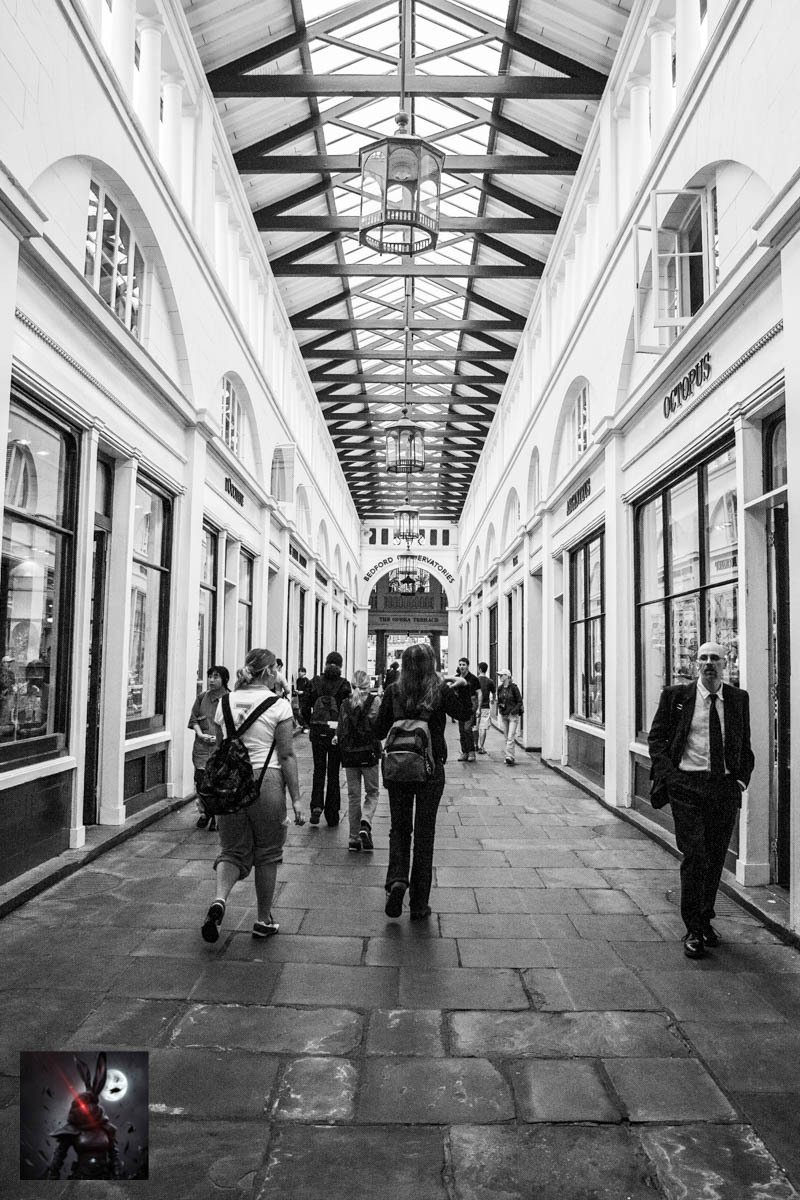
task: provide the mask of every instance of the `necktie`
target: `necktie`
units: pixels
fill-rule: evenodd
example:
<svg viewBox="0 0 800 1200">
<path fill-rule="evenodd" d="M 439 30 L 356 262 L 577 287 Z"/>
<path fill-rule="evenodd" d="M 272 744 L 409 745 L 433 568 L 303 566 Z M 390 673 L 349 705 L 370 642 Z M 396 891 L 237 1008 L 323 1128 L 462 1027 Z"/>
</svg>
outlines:
<svg viewBox="0 0 800 1200">
<path fill-rule="evenodd" d="M 712 777 L 724 777 L 725 769 L 724 749 L 721 725 L 717 705 L 718 695 L 713 693 L 709 697 L 710 702 L 709 717 L 709 766 Z"/>
</svg>

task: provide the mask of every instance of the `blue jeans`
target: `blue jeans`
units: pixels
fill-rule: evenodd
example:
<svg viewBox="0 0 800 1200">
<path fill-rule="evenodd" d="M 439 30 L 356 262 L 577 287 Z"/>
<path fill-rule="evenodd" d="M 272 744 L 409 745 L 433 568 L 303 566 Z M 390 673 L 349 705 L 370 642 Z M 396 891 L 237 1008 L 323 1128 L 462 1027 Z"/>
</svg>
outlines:
<svg viewBox="0 0 800 1200">
<path fill-rule="evenodd" d="M 423 910 L 428 904 L 431 888 L 436 819 L 439 805 L 444 789 L 445 777 L 443 764 L 439 763 L 430 782 L 423 784 L 391 784 L 388 789 L 391 824 L 389 839 L 389 860 L 385 885 L 388 892 L 395 881 L 405 883 L 409 888 L 410 909 L 413 913 Z M 412 835 L 413 839 L 413 861 L 412 856 Z"/>
</svg>

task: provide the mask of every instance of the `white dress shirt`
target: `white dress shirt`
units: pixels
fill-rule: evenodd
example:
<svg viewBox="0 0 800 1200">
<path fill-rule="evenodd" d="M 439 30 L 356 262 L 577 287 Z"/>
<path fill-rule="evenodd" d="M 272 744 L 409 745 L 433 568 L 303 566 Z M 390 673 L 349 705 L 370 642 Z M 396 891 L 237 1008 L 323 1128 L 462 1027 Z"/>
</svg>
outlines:
<svg viewBox="0 0 800 1200">
<path fill-rule="evenodd" d="M 679 766 L 680 770 L 688 772 L 710 771 L 709 716 L 711 704 L 710 698 L 711 694 L 698 680 L 696 701 L 684 751 Z M 724 747 L 725 741 L 725 724 L 723 695 L 721 686 L 717 693 L 717 706 Z"/>
</svg>

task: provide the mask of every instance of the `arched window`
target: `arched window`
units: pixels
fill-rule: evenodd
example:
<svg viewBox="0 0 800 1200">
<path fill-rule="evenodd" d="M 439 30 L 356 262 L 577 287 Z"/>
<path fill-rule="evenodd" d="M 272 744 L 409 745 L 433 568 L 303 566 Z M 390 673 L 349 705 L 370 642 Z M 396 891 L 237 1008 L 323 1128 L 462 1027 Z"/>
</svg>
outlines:
<svg viewBox="0 0 800 1200">
<path fill-rule="evenodd" d="M 142 293 L 145 271 L 145 263 L 129 224 L 122 214 L 116 201 L 108 195 L 103 185 L 92 181 L 90 186 L 84 276 L 135 337 L 141 338 Z"/>
<path fill-rule="evenodd" d="M 228 377 L 224 377 L 222 382 L 221 401 L 221 415 L 220 434 L 226 446 L 237 456 L 241 458 L 242 444 L 243 410 L 242 403 L 233 384 Z"/>
<path fill-rule="evenodd" d="M 588 386 L 584 385 L 576 397 L 569 415 L 566 433 L 569 447 L 569 458 L 572 463 L 585 452 L 588 447 L 588 426 L 589 422 L 588 403 Z"/>
</svg>

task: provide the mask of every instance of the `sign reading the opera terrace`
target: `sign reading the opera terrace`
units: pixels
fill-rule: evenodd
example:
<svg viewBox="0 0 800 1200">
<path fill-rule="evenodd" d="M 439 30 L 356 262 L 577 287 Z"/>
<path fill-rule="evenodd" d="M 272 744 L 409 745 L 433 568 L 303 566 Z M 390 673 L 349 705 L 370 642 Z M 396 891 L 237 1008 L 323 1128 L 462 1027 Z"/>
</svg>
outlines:
<svg viewBox="0 0 800 1200">
<path fill-rule="evenodd" d="M 711 376 L 711 357 L 710 352 L 706 352 L 697 362 L 663 398 L 663 408 L 664 418 L 668 419 L 685 404 L 691 400 L 696 390 L 703 386 Z"/>
</svg>

